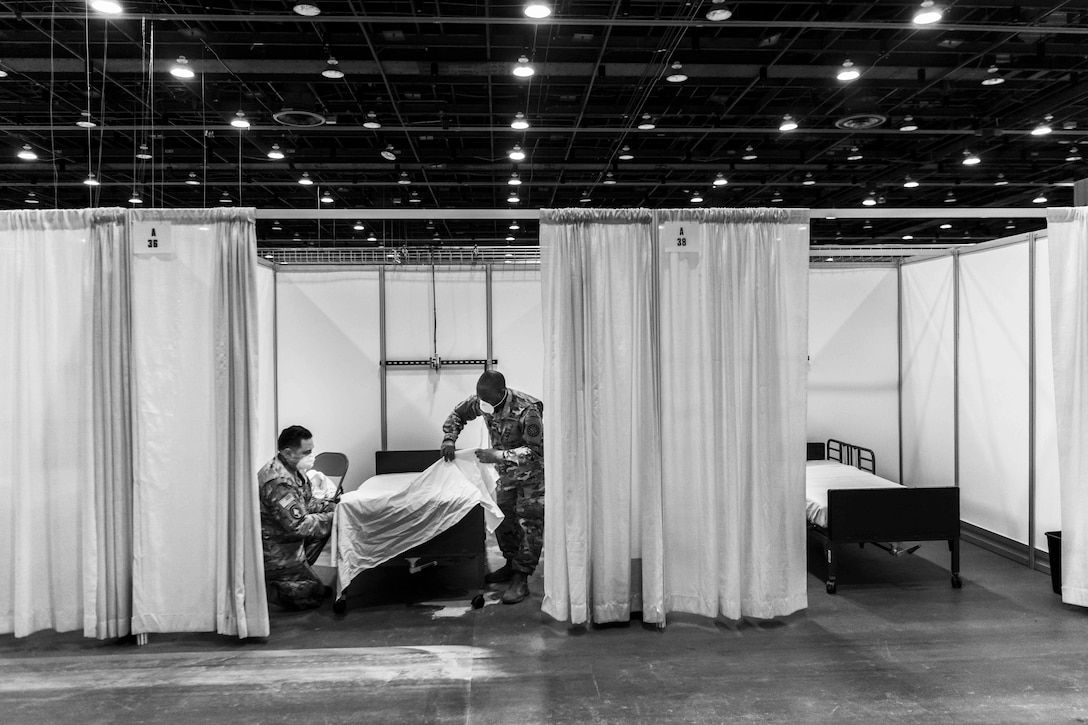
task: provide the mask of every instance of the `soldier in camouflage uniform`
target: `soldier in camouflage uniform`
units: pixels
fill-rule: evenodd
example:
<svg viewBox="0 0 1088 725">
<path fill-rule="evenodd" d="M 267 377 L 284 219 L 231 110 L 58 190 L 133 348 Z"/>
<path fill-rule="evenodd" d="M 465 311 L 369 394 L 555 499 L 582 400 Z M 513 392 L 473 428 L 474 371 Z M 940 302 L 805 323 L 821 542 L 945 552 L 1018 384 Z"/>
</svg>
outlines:
<svg viewBox="0 0 1088 725">
<path fill-rule="evenodd" d="M 289 609 L 308 609 L 318 607 L 329 591 L 311 568 L 330 537 L 335 500 L 314 499 L 309 480 L 299 468 L 300 462 L 309 457 L 313 450 L 312 433 L 301 426 L 290 426 L 279 435 L 277 456 L 261 468 L 258 475 L 262 538 L 266 585 L 270 600 Z"/>
<path fill-rule="evenodd" d="M 477 382 L 477 394 L 458 404 L 443 425 L 442 454 L 448 462 L 454 458 L 456 441 L 466 422 L 483 414 L 494 448 L 477 450 L 477 456 L 482 462 L 495 464 L 499 474 L 495 500 L 505 516 L 495 533 L 498 544 L 508 563 L 485 578 L 490 583 L 510 581 L 509 587 L 502 597 L 503 603 L 512 604 L 525 600 L 529 593 L 527 581 L 537 566 L 542 548 L 544 529 L 544 499 L 543 404 L 537 399 L 506 387 L 503 375 L 495 371 L 486 371 Z"/>
</svg>

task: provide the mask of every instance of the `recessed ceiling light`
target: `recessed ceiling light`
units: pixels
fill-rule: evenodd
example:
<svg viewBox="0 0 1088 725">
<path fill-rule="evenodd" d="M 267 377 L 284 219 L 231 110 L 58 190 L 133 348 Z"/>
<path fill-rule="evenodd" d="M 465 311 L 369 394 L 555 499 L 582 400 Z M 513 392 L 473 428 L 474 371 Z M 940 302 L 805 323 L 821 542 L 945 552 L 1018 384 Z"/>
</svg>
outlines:
<svg viewBox="0 0 1088 725">
<path fill-rule="evenodd" d="M 943 16 L 943 12 L 941 8 L 935 4 L 934 0 L 923 0 L 919 8 L 915 13 L 912 20 L 915 24 L 924 25 L 936 23 L 941 20 Z"/>
<path fill-rule="evenodd" d="M 295 13 L 305 17 L 313 17 L 318 15 L 322 12 L 316 3 L 306 2 L 296 2 L 292 8 Z"/>
<path fill-rule="evenodd" d="M 286 157 L 278 144 L 275 142 L 267 153 L 267 158 L 274 160 L 280 160 Z"/>
<path fill-rule="evenodd" d="M 189 62 L 184 56 L 179 56 L 175 64 L 170 69 L 170 74 L 178 78 L 185 79 L 190 79 L 195 77 L 195 71 L 190 67 Z"/>
<path fill-rule="evenodd" d="M 516 130 L 523 130 L 528 129 L 530 125 L 523 112 L 518 111 L 515 115 L 514 119 L 509 126 Z"/>
<path fill-rule="evenodd" d="M 798 124 L 791 114 L 786 114 L 783 118 L 781 124 L 780 122 L 779 130 L 785 132 L 796 130 L 798 128 Z"/>
<path fill-rule="evenodd" d="M 640 130 L 652 130 L 656 128 L 656 126 L 650 114 L 647 113 L 642 115 L 641 120 L 637 127 Z"/>
<path fill-rule="evenodd" d="M 728 180 L 724 176 L 723 172 L 718 172 L 712 182 L 712 185 L 718 187 L 723 186 L 728 184 Z"/>
<path fill-rule="evenodd" d="M 518 60 L 512 71 L 513 75 L 524 78 L 534 76 L 535 70 L 525 55 L 521 55 Z"/>
<path fill-rule="evenodd" d="M 123 12 L 123 9 L 121 5 L 113 0 L 91 0 L 90 5 L 93 10 L 107 14 L 118 14 Z"/>
<path fill-rule="evenodd" d="M 527 17 L 535 19 L 542 19 L 548 17 L 552 14 L 552 10 L 549 4 L 545 2 L 534 1 L 526 4 L 524 8 L 524 13 Z"/>
<path fill-rule="evenodd" d="M 298 184 L 308 186 L 314 183 L 313 179 L 309 176 L 308 172 L 303 172 L 302 176 L 297 180 Z"/>
<path fill-rule="evenodd" d="M 514 161 L 521 161 L 525 159 L 526 155 L 520 145 L 516 144 L 510 151 L 508 155 L 509 158 Z"/>
<path fill-rule="evenodd" d="M 17 157 L 23 160 L 30 161 L 38 160 L 38 156 L 30 144 L 24 144 L 21 150 L 17 151 Z"/>
<path fill-rule="evenodd" d="M 680 83 L 688 80 L 688 76 L 683 72 L 683 68 L 681 62 L 674 62 L 671 66 L 671 73 L 666 76 L 666 81 L 673 83 Z"/>
<path fill-rule="evenodd" d="M 329 57 L 326 68 L 322 70 L 321 75 L 326 78 L 331 79 L 341 79 L 345 77 L 344 72 L 338 68 L 338 62 L 334 57 Z"/>
<path fill-rule="evenodd" d="M 230 121 L 230 125 L 236 128 L 243 129 L 247 129 L 250 127 L 250 123 L 246 117 L 246 115 L 242 110 L 236 111 L 236 113 L 234 118 Z"/>
<path fill-rule="evenodd" d="M 631 151 L 629 146 L 624 145 L 621 149 L 617 159 L 627 161 L 634 159 L 634 155 Z"/>
<path fill-rule="evenodd" d="M 717 22 L 726 20 L 732 17 L 733 13 L 724 4 L 726 0 L 712 0 L 713 7 L 706 12 L 706 19 Z"/>
<path fill-rule="evenodd" d="M 841 81 L 853 81 L 860 77 L 860 72 L 851 60 L 847 59 L 842 65 L 837 75 L 837 79 Z"/>
<path fill-rule="evenodd" d="M 899 127 L 899 130 L 905 132 L 910 132 L 918 130 L 919 126 L 914 120 L 912 116 L 909 115 L 904 117 L 903 121 Z"/>
<path fill-rule="evenodd" d="M 376 112 L 371 111 L 366 114 L 366 119 L 363 124 L 364 127 L 370 129 L 376 129 L 381 128 L 381 123 L 377 119 Z"/>
</svg>

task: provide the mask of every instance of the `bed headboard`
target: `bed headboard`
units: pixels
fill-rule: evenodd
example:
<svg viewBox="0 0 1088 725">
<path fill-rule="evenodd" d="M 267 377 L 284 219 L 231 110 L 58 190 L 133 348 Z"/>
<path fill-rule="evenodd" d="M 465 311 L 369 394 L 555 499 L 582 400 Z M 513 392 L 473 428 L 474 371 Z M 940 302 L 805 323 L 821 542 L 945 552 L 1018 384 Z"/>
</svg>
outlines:
<svg viewBox="0 0 1088 725">
<path fill-rule="evenodd" d="M 441 450 L 409 450 L 395 451 L 376 451 L 375 472 L 379 474 L 418 472 L 424 471 L 441 457 Z"/>
<path fill-rule="evenodd" d="M 825 460 L 825 447 L 823 442 L 807 442 L 807 461 L 812 461 Z"/>
<path fill-rule="evenodd" d="M 875 454 L 872 450 L 829 438 L 827 442 L 827 459 L 852 466 L 875 475 Z"/>
</svg>

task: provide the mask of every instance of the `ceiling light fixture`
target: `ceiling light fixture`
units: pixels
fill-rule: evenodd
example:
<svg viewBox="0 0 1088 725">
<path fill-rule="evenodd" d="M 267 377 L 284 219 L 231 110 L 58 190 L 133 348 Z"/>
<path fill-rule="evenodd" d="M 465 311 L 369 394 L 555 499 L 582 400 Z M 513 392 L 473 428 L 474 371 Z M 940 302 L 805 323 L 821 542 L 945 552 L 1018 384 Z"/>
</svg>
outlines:
<svg viewBox="0 0 1088 725">
<path fill-rule="evenodd" d="M 786 114 L 783 118 L 781 124 L 780 122 L 779 130 L 783 132 L 787 132 L 795 130 L 798 128 L 798 124 L 791 114 Z"/>
<path fill-rule="evenodd" d="M 940 21 L 943 16 L 943 10 L 935 4 L 934 0 L 923 0 L 919 8 L 915 13 L 912 19 L 912 22 L 919 25 L 929 25 Z"/>
<path fill-rule="evenodd" d="M 386 160 L 391 162 L 396 161 L 397 157 L 396 152 L 394 148 L 390 143 L 385 148 L 379 152 L 381 157 Z"/>
<path fill-rule="evenodd" d="M 296 2 L 293 6 L 292 10 L 297 14 L 306 17 L 314 17 L 320 14 L 321 10 L 316 3 L 308 2 Z"/>
<path fill-rule="evenodd" d="M 688 76 L 683 71 L 683 65 L 679 62 L 674 62 L 671 66 L 671 73 L 666 76 L 666 81 L 673 83 L 680 83 L 688 80 Z"/>
<path fill-rule="evenodd" d="M 816 184 L 816 180 L 811 172 L 807 172 L 804 177 L 802 184 L 806 186 L 811 186 Z"/>
<path fill-rule="evenodd" d="M 517 221 L 515 221 L 510 224 L 508 228 L 512 231 L 516 231 L 520 229 L 520 226 Z"/>
<path fill-rule="evenodd" d="M 920 183 L 908 175 L 905 179 L 903 186 L 905 188 L 916 188 L 920 186 Z"/>
<path fill-rule="evenodd" d="M 728 184 L 728 180 L 724 176 L 723 172 L 718 172 L 712 182 L 712 185 L 717 187 L 724 186 Z"/>
<path fill-rule="evenodd" d="M 407 172 L 401 171 L 397 183 L 401 185 L 410 185 L 412 182 Z"/>
<path fill-rule="evenodd" d="M 98 12 L 106 14 L 119 14 L 123 12 L 123 9 L 121 5 L 113 0 L 91 0 L 90 4 L 91 8 Z"/>
<path fill-rule="evenodd" d="M 877 203 L 875 192 L 871 192 L 861 201 L 862 205 L 867 206 L 875 206 Z"/>
<path fill-rule="evenodd" d="M 128 201 L 130 204 L 134 204 L 138 205 L 143 203 L 142 199 L 138 193 L 138 192 L 134 190 Z"/>
<path fill-rule="evenodd" d="M 522 148 L 519 144 L 515 144 L 508 154 L 509 158 L 514 161 L 521 161 L 525 159 L 526 155 Z"/>
<path fill-rule="evenodd" d="M 377 240 L 376 236 L 372 233 L 367 237 L 367 242 L 376 242 Z"/>
<path fill-rule="evenodd" d="M 855 80 L 859 78 L 861 74 L 852 61 L 848 59 L 843 62 L 843 63 L 836 77 L 839 81 L 843 81 L 847 82 Z"/>
<path fill-rule="evenodd" d="M 17 151 L 17 157 L 23 160 L 30 161 L 34 161 L 38 159 L 38 156 L 30 144 L 24 144 L 21 150 Z"/>
<path fill-rule="evenodd" d="M 903 118 L 902 122 L 898 129 L 903 132 L 910 132 L 918 130 L 919 126 L 914 120 L 912 116 L 908 115 Z"/>
<path fill-rule="evenodd" d="M 89 173 L 87 177 L 83 180 L 83 184 L 90 186 L 99 186 L 100 184 L 96 177 L 94 173 Z"/>
<path fill-rule="evenodd" d="M 512 186 L 517 186 L 522 184 L 522 181 L 517 173 L 518 172 L 514 172 L 508 180 L 507 183 Z"/>
<path fill-rule="evenodd" d="M 902 240 L 909 241 L 914 239 L 913 235 L 908 234 L 902 236 Z"/>
<path fill-rule="evenodd" d="M 956 197 L 953 191 L 949 190 L 946 195 L 943 201 L 946 203 L 953 203 L 957 201 Z"/>
<path fill-rule="evenodd" d="M 625 145 L 621 149 L 617 159 L 627 161 L 633 160 L 634 156 L 629 146 Z"/>
<path fill-rule="evenodd" d="M 325 204 L 329 204 L 334 203 L 334 199 L 328 191 L 325 191 L 320 198 L 320 202 Z"/>
<path fill-rule="evenodd" d="M 512 71 L 514 76 L 524 78 L 534 76 L 535 70 L 524 53 L 519 57 L 517 62 Z"/>
<path fill-rule="evenodd" d="M 947 230 L 952 228 L 952 224 L 950 223 L 944 223 L 939 226 L 939 228 L 943 230 Z"/>
<path fill-rule="evenodd" d="M 1082 156 L 1080 155 L 1079 151 L 1073 150 L 1065 159 L 1066 162 L 1078 162 L 1082 160 Z"/>
<path fill-rule="evenodd" d="M 994 183 L 995 186 L 1003 186 L 1009 183 L 1005 177 L 1004 173 L 999 173 Z"/>
<path fill-rule="evenodd" d="M 1006 79 L 999 74 L 999 68 L 995 65 L 991 65 L 987 70 L 988 76 L 981 81 L 981 84 L 985 86 L 992 86 L 1004 83 Z"/>
<path fill-rule="evenodd" d="M 353 230 L 358 231 L 363 231 L 365 228 L 364 224 L 360 221 L 357 221 L 353 227 Z"/>
<path fill-rule="evenodd" d="M 233 200 L 229 196 L 228 191 L 223 191 L 220 200 L 219 198 L 219 203 L 224 204 L 232 204 Z"/>
<path fill-rule="evenodd" d="M 170 68 L 169 73 L 175 77 L 182 79 L 191 79 L 195 77 L 195 71 L 190 67 L 189 62 L 184 56 L 179 56 L 175 64 Z"/>
<path fill-rule="evenodd" d="M 408 200 L 410 203 L 421 203 L 421 199 L 417 191 L 413 190 L 412 191 Z"/>
<path fill-rule="evenodd" d="M 363 124 L 364 127 L 370 129 L 379 129 L 382 125 L 377 119 L 376 112 L 371 111 L 366 114 L 366 119 Z"/>
<path fill-rule="evenodd" d="M 549 4 L 545 2 L 534 1 L 526 4 L 524 11 L 525 16 L 535 19 L 541 19 L 549 17 L 553 12 Z"/>
<path fill-rule="evenodd" d="M 516 192 L 512 191 L 506 200 L 508 203 L 515 204 L 520 202 L 520 198 L 518 196 Z"/>
<path fill-rule="evenodd" d="M 588 192 L 584 192 L 579 199 L 579 203 L 590 203 L 592 200 Z"/>
<path fill-rule="evenodd" d="M 777 189 L 773 192 L 771 201 L 774 203 L 779 203 L 783 201 L 782 193 Z"/>
<path fill-rule="evenodd" d="M 1040 136 L 1049 134 L 1053 131 L 1050 123 L 1052 119 L 1052 116 L 1048 114 L 1041 123 L 1034 127 L 1031 132 L 1031 135 L 1036 136 Z"/>
<path fill-rule="evenodd" d="M 230 121 L 230 125 L 236 128 L 244 130 L 250 128 L 250 123 L 246 117 L 245 111 L 239 110 L 236 113 L 234 118 Z"/>
<path fill-rule="evenodd" d="M 707 19 L 715 22 L 727 20 L 732 17 L 733 13 L 724 4 L 726 0 L 712 0 L 713 7 L 707 11 L 706 16 Z"/>
<path fill-rule="evenodd" d="M 271 147 L 267 154 L 267 158 L 274 160 L 280 160 L 286 157 L 278 144 L 279 143 L 274 143 Z"/>
<path fill-rule="evenodd" d="M 756 160 L 758 156 L 754 150 L 754 148 L 749 144 L 745 149 L 745 154 L 741 158 L 746 161 Z"/>
<path fill-rule="evenodd" d="M 606 173 L 605 178 L 602 183 L 608 185 L 612 185 L 616 184 L 616 180 L 613 177 L 613 173 L 610 171 Z"/>
<path fill-rule="evenodd" d="M 191 186 L 196 186 L 200 185 L 200 182 L 195 173 L 196 172 L 189 172 L 188 176 L 185 180 L 184 183 Z"/>
<path fill-rule="evenodd" d="M 973 153 L 968 150 L 963 151 L 964 157 L 961 163 L 967 166 L 973 166 L 977 165 L 981 163 L 981 159 L 978 155 Z"/>
<path fill-rule="evenodd" d="M 296 181 L 301 185 L 308 186 L 313 184 L 315 182 L 313 180 L 307 172 L 303 172 L 302 176 Z"/>
<path fill-rule="evenodd" d="M 690 203 L 700 203 L 705 200 L 699 192 L 695 192 L 690 199 Z"/>
<path fill-rule="evenodd" d="M 327 66 L 321 72 L 322 76 L 329 79 L 341 79 L 345 77 L 345 73 L 338 68 L 338 62 L 335 58 L 330 56 L 327 62 Z"/>
<path fill-rule="evenodd" d="M 1032 199 L 1033 203 L 1042 204 L 1047 202 L 1048 200 L 1044 192 L 1040 192 L 1035 198 Z"/>
<path fill-rule="evenodd" d="M 640 130 L 654 130 L 656 126 L 650 114 L 647 113 L 642 115 L 641 120 L 637 127 Z"/>
<path fill-rule="evenodd" d="M 40 200 L 36 198 L 36 193 L 32 191 L 27 193 L 27 198 L 25 199 L 25 203 L 35 205 L 40 203 Z"/>
<path fill-rule="evenodd" d="M 852 146 L 849 151 L 849 155 L 847 156 L 847 160 L 852 162 L 861 160 L 864 158 L 860 150 L 857 146 Z"/>
<path fill-rule="evenodd" d="M 5 78 L 9 76 L 8 72 L 2 69 L 0 69 L 0 78 Z"/>
<path fill-rule="evenodd" d="M 93 119 L 89 111 L 82 111 L 80 119 L 76 121 L 76 125 L 80 127 L 89 129 L 97 127 L 97 123 Z"/>
<path fill-rule="evenodd" d="M 278 221 L 274 221 L 272 227 L 270 228 L 274 231 L 282 231 L 282 227 Z"/>
<path fill-rule="evenodd" d="M 530 125 L 523 112 L 518 111 L 515 115 L 514 120 L 511 122 L 510 127 L 516 130 L 523 130 L 528 129 Z"/>
<path fill-rule="evenodd" d="M 147 144 L 141 143 L 135 156 L 138 160 L 151 160 L 153 157 L 149 150 Z"/>
</svg>

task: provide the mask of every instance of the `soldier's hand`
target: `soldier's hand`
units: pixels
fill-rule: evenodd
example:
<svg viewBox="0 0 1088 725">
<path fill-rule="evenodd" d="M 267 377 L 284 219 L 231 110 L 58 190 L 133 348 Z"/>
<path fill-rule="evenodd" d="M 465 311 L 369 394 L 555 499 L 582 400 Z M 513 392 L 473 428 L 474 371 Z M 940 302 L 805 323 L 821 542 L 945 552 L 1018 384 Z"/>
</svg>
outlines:
<svg viewBox="0 0 1088 725">
<path fill-rule="evenodd" d="M 441 453 L 444 460 L 448 462 L 452 462 L 455 458 L 456 452 L 456 447 L 452 444 L 444 444 L 441 449 Z"/>
<path fill-rule="evenodd" d="M 487 449 L 477 449 L 476 454 L 478 460 L 484 463 L 490 463 L 494 464 L 503 462 L 503 458 L 501 452 L 493 448 L 489 448 Z"/>
</svg>

